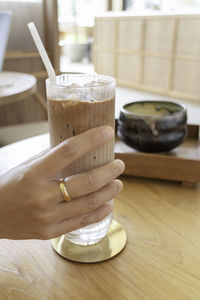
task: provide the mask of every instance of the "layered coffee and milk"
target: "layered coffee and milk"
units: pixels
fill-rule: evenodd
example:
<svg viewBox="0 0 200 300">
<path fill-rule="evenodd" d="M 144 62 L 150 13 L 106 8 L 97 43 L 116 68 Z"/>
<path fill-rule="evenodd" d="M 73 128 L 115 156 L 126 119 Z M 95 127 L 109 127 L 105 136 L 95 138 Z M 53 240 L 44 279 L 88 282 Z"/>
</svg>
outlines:
<svg viewBox="0 0 200 300">
<path fill-rule="evenodd" d="M 114 104 L 115 100 L 113 98 L 102 100 L 97 102 L 93 99 L 90 101 L 83 101 L 77 99 L 63 100 L 58 100 L 48 99 L 49 105 L 50 145 L 54 147 L 66 139 L 92 128 L 104 125 L 108 125 L 114 128 Z M 85 171 L 102 165 L 114 159 L 114 140 L 112 140 L 100 148 L 95 150 L 71 164 L 67 169 L 63 170 L 61 176 L 65 177 Z"/>
<path fill-rule="evenodd" d="M 86 75 L 61 75 L 59 78 L 62 82 L 56 86 L 51 86 L 47 84 L 48 109 L 50 136 L 50 141 L 51 147 L 54 147 L 66 139 L 95 127 L 106 125 L 110 126 L 114 128 L 115 122 L 115 82 L 113 78 L 105 76 L 91 75 Z M 102 165 L 114 160 L 114 139 L 77 160 L 61 171 L 59 175 L 61 178 L 65 178 L 71 175 L 77 174 Z M 85 245 L 96 243 L 105 235 L 110 225 L 112 217 L 110 216 L 102 221 L 75 231 L 66 235 L 69 240 L 75 243 Z M 94 81 L 94 76 L 98 78 Z"/>
</svg>

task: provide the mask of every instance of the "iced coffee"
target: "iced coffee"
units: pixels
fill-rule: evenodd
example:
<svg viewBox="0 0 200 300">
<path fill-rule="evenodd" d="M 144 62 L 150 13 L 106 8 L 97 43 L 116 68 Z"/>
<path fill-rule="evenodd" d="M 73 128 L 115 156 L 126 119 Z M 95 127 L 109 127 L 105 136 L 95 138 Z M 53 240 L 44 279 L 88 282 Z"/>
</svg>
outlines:
<svg viewBox="0 0 200 300">
<path fill-rule="evenodd" d="M 50 139 L 51 147 L 54 147 L 66 139 L 92 128 L 104 125 L 110 126 L 114 128 L 115 122 L 115 80 L 111 77 L 98 75 L 74 74 L 64 74 L 57 77 L 57 85 L 52 87 L 47 79 L 48 114 L 49 119 Z M 74 162 L 59 174 L 61 178 L 65 178 L 71 175 L 77 174 L 102 165 L 114 160 L 114 139 L 101 147 L 91 152 Z M 112 215 L 109 215 L 103 220 L 99 222 L 74 231 L 65 235 L 72 242 L 77 244 L 86 245 L 94 244 L 103 238 L 106 234 L 110 226 L 112 219 Z"/>
</svg>

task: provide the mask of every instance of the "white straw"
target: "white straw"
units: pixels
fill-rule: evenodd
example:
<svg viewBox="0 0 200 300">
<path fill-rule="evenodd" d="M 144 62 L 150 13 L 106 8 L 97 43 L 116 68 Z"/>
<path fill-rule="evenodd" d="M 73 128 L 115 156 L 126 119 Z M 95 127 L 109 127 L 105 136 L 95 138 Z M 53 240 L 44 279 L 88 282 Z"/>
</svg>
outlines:
<svg viewBox="0 0 200 300">
<path fill-rule="evenodd" d="M 31 33 L 36 46 L 44 64 L 46 68 L 50 81 L 51 84 L 54 85 L 56 84 L 56 77 L 55 72 L 49 58 L 45 49 L 42 42 L 37 30 L 33 22 L 29 23 L 28 22 L 28 27 Z"/>
</svg>

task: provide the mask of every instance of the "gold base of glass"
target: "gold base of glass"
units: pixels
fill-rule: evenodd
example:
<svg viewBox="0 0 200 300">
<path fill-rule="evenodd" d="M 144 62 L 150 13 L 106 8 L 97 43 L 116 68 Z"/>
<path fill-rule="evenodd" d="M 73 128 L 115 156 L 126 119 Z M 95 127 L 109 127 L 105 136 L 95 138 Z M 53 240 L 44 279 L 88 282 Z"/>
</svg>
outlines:
<svg viewBox="0 0 200 300">
<path fill-rule="evenodd" d="M 117 221 L 113 220 L 109 230 L 106 236 L 99 242 L 95 244 L 87 246 L 83 246 L 74 244 L 68 241 L 65 237 L 65 235 L 55 238 L 51 240 L 52 245 L 56 252 L 62 256 L 67 259 L 75 262 L 88 263 L 95 263 L 104 261 L 109 259 L 115 256 L 121 252 L 126 245 L 127 237 L 126 233 L 124 229 Z"/>
</svg>

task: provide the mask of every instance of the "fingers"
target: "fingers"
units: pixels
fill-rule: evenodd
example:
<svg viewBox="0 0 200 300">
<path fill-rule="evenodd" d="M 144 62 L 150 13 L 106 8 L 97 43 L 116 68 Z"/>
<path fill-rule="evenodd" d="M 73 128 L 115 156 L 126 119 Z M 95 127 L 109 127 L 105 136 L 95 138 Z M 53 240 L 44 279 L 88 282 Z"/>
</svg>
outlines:
<svg viewBox="0 0 200 300">
<path fill-rule="evenodd" d="M 113 208 L 109 205 L 105 205 L 87 214 L 85 214 L 65 220 L 57 224 L 54 229 L 55 230 L 54 233 L 55 237 L 66 233 L 74 230 L 80 228 L 87 226 L 87 225 L 95 223 L 103 219 L 112 212 Z"/>
<path fill-rule="evenodd" d="M 112 206 L 108 204 L 104 204 L 108 201 L 112 199 L 121 191 L 122 187 L 122 183 L 118 180 L 114 180 L 104 187 L 98 191 L 89 195 L 74 199 L 69 202 L 65 202 L 65 201 L 57 203 L 53 202 L 52 199 L 49 201 L 51 190 L 49 189 L 48 193 L 45 193 L 45 198 L 42 202 L 41 199 L 42 192 L 39 193 L 40 197 L 33 196 L 31 207 L 31 215 L 34 219 L 35 226 L 33 226 L 35 231 L 36 226 L 39 230 L 36 238 L 49 239 L 71 231 L 99 221 L 106 217 L 110 213 L 112 212 Z M 27 217 L 30 219 L 30 216 Z"/>
<path fill-rule="evenodd" d="M 122 173 L 124 169 L 124 163 L 120 160 L 116 160 L 100 167 L 90 170 L 86 172 L 71 176 L 66 179 L 64 184 L 65 184 L 68 193 L 72 201 L 68 202 L 71 206 L 71 202 L 78 198 L 83 197 L 99 190 L 110 183 Z M 39 188 L 40 201 L 42 201 L 42 195 L 45 195 L 45 198 L 49 204 L 52 203 L 52 204 L 61 203 L 65 202 L 64 197 L 60 189 L 58 182 L 54 180 L 50 180 L 48 181 L 40 181 Z"/>
<path fill-rule="evenodd" d="M 65 185 L 69 194 L 71 198 L 75 198 L 89 194 L 96 191 L 100 189 L 104 186 L 106 185 L 121 174 L 124 170 L 124 163 L 120 160 L 115 160 L 103 166 L 88 171 L 80 174 L 71 176 L 66 179 L 65 181 Z"/>
<path fill-rule="evenodd" d="M 45 156 L 43 155 L 47 153 L 51 150 L 50 149 L 49 147 L 45 149 L 34 156 L 33 156 L 27 160 L 21 163 L 20 165 L 26 165 L 39 158 L 43 156 Z"/>
<path fill-rule="evenodd" d="M 121 181 L 119 180 L 114 180 L 98 191 L 88 195 L 73 200 L 67 203 L 66 202 L 58 203 L 55 209 L 55 219 L 58 221 L 62 221 L 65 219 L 70 218 L 84 214 L 86 214 L 102 206 L 108 201 L 114 198 L 122 189 L 123 185 Z"/>
<path fill-rule="evenodd" d="M 114 132 L 112 128 L 107 126 L 103 126 L 91 129 L 79 135 L 70 138 L 66 140 L 45 154 L 41 157 L 35 160 L 32 165 L 32 168 L 36 170 L 40 177 L 46 177 L 50 178 L 60 171 L 62 169 L 77 159 L 83 156 L 89 152 L 99 147 L 113 138 Z"/>
<path fill-rule="evenodd" d="M 71 176 L 66 178 L 65 183 L 66 188 L 69 195 L 72 200 L 90 194 L 99 190 L 103 187 L 107 185 L 120 175 L 124 169 L 124 163 L 120 160 L 116 160 L 100 167 L 90 170 L 86 172 Z M 65 201 L 62 193 L 57 182 L 58 181 L 49 181 L 48 183 L 43 184 L 43 189 L 46 196 L 50 199 L 48 203 L 61 203 Z"/>
</svg>

